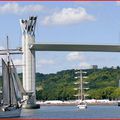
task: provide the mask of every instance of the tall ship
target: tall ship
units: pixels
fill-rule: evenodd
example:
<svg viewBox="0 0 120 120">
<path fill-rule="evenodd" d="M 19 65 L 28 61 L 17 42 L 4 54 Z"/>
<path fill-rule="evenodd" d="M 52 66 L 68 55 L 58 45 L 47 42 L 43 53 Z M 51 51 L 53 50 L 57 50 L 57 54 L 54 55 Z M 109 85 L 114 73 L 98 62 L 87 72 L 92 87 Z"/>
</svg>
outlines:
<svg viewBox="0 0 120 120">
<path fill-rule="evenodd" d="M 2 59 L 2 87 L 0 103 L 0 118 L 11 118 L 20 117 L 22 108 L 22 101 L 23 103 L 22 98 L 23 94 L 27 94 L 26 93 L 23 87 L 22 86 L 21 82 L 17 73 L 17 71 L 14 64 L 13 63 L 12 59 L 10 59 L 9 52 L 8 50 L 7 52 L 7 61 L 6 63 L 4 59 Z"/>
<path fill-rule="evenodd" d="M 78 77 L 80 81 L 75 83 L 76 84 L 78 84 L 78 88 L 75 88 L 75 90 L 78 90 L 78 94 L 74 96 L 78 96 L 79 103 L 78 103 L 77 107 L 80 109 L 86 109 L 87 107 L 87 103 L 85 101 L 85 94 L 83 89 L 87 89 L 89 88 L 84 88 L 83 85 L 83 83 L 89 83 L 87 82 L 83 82 L 83 78 L 87 78 L 88 77 L 81 75 L 84 73 L 85 73 L 87 72 L 82 72 L 84 71 L 80 70 L 75 73 L 80 74 L 76 77 L 74 77 L 78 79 Z"/>
</svg>

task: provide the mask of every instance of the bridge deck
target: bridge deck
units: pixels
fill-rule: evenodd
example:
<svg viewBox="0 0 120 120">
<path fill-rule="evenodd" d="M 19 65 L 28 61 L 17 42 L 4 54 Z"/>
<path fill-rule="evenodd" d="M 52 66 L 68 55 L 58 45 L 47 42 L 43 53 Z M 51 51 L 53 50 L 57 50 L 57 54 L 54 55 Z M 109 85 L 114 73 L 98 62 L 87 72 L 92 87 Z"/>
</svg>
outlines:
<svg viewBox="0 0 120 120">
<path fill-rule="evenodd" d="M 31 46 L 30 44 L 30 48 L 31 50 L 40 51 L 86 51 L 91 52 L 89 51 L 93 52 L 91 51 L 100 52 L 120 52 L 120 45 L 94 45 L 80 44 L 82 45 L 74 44 L 32 44 Z"/>
</svg>

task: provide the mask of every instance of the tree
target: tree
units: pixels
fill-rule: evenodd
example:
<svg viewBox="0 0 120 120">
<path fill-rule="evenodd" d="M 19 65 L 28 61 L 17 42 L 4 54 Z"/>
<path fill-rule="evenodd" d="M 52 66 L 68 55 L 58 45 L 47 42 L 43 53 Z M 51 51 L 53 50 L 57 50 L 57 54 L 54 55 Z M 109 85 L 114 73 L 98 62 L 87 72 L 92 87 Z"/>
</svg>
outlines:
<svg viewBox="0 0 120 120">
<path fill-rule="evenodd" d="M 116 88 L 112 94 L 113 95 L 111 95 L 113 99 L 120 99 L 120 88 Z"/>
</svg>

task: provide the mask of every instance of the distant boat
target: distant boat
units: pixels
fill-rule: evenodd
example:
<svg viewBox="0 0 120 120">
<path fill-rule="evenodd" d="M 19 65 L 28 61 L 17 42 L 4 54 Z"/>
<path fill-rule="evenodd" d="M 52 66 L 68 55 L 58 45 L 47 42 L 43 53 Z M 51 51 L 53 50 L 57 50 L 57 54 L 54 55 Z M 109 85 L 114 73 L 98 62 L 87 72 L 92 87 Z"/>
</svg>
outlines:
<svg viewBox="0 0 120 120">
<path fill-rule="evenodd" d="M 82 101 L 76 106 L 80 109 L 86 109 L 87 107 L 87 103 L 83 101 Z"/>
<path fill-rule="evenodd" d="M 2 93 L 1 91 L 2 96 L 0 102 L 0 118 L 11 118 L 20 117 L 22 108 L 22 95 L 26 93 L 22 86 L 19 78 L 15 67 L 12 61 L 12 59 L 11 61 L 8 55 L 8 60 L 6 63 L 2 58 L 2 75 L 3 79 L 2 86 Z"/>
</svg>

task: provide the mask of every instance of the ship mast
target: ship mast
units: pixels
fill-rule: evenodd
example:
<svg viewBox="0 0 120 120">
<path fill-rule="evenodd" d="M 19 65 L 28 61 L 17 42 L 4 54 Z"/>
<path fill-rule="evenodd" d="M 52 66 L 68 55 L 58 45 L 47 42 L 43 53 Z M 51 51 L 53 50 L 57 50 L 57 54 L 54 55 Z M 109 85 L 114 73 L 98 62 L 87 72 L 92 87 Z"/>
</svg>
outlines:
<svg viewBox="0 0 120 120">
<path fill-rule="evenodd" d="M 83 100 L 83 79 L 82 74 L 82 70 L 80 70 L 80 96 L 82 102 Z"/>
<path fill-rule="evenodd" d="M 9 47 L 9 40 L 7 35 L 7 62 L 8 74 L 9 87 L 9 99 L 10 97 L 9 101 L 10 107 L 12 102 L 11 101 L 12 98 L 11 97 L 11 86 L 10 73 L 10 60 Z"/>
</svg>

